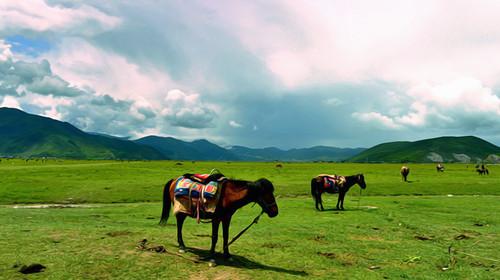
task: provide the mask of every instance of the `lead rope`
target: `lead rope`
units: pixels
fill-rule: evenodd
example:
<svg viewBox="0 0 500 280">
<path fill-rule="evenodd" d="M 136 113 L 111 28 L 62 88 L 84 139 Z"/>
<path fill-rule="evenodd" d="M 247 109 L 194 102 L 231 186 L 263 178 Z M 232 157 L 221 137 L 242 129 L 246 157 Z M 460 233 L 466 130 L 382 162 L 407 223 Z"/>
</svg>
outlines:
<svg viewBox="0 0 500 280">
<path fill-rule="evenodd" d="M 362 188 L 360 188 L 360 191 L 358 201 L 358 208 L 359 210 L 360 204 L 362 193 Z"/>
<path fill-rule="evenodd" d="M 261 216 L 264 212 L 263 210 L 249 225 L 233 238 L 227 245 L 228 247 L 246 232 L 253 224 L 257 224 Z"/>
</svg>

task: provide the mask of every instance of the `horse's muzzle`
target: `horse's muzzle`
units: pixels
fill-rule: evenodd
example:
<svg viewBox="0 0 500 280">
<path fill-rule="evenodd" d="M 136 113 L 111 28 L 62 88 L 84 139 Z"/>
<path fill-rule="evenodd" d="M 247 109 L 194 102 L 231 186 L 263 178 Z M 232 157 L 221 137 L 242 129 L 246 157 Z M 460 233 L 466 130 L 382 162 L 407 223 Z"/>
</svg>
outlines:
<svg viewBox="0 0 500 280">
<path fill-rule="evenodd" d="M 272 218 L 277 216 L 278 214 L 278 207 L 276 206 L 272 206 L 272 208 L 271 206 L 267 212 L 266 212 L 269 217 Z"/>
</svg>

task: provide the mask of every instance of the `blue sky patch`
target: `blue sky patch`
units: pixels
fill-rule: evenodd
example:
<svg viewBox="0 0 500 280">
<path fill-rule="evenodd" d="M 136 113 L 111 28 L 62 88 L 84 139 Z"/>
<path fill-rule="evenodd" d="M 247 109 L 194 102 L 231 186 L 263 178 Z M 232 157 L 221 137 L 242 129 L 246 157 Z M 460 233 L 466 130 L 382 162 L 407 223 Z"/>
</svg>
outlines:
<svg viewBox="0 0 500 280">
<path fill-rule="evenodd" d="M 17 53 L 27 55 L 32 57 L 36 57 L 45 52 L 49 51 L 51 47 L 50 43 L 44 39 L 40 38 L 31 38 L 25 37 L 21 35 L 16 35 L 12 36 L 5 37 L 5 41 L 12 46 L 10 50 L 14 53 Z"/>
</svg>

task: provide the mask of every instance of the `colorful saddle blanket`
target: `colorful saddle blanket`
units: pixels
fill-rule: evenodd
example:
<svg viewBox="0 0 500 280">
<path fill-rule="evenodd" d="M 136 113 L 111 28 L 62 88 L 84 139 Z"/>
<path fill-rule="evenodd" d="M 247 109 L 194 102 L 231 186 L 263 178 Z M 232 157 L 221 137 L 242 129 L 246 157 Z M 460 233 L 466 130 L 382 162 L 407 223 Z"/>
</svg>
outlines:
<svg viewBox="0 0 500 280">
<path fill-rule="evenodd" d="M 218 203 L 220 196 L 222 184 L 221 184 L 225 177 L 220 176 L 216 181 L 209 181 L 204 184 L 197 181 L 203 178 L 210 178 L 207 176 L 197 175 L 187 174 L 178 178 L 175 183 L 174 196 L 174 213 L 182 212 L 198 219 L 209 219 L 211 214 L 213 214 Z"/>
<path fill-rule="evenodd" d="M 343 185 L 345 182 L 345 178 L 344 176 L 334 175 L 329 175 L 321 174 L 323 175 L 319 175 L 323 178 L 323 186 L 325 190 L 336 193 L 340 191 L 339 190 Z"/>
<path fill-rule="evenodd" d="M 219 183 L 216 181 L 212 181 L 205 184 L 200 183 L 192 180 L 188 178 L 180 177 L 177 181 L 174 191 L 175 197 L 183 196 L 187 196 L 193 198 L 199 198 L 201 197 L 207 199 L 207 200 L 215 198 L 218 188 Z"/>
</svg>

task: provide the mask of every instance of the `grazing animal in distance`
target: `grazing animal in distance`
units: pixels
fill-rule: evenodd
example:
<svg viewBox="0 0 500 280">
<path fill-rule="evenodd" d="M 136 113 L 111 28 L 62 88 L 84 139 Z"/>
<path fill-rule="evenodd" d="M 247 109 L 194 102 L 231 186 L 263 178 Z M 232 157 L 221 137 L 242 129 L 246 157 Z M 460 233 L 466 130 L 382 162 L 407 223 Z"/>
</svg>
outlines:
<svg viewBox="0 0 500 280">
<path fill-rule="evenodd" d="M 476 165 L 476 171 L 477 171 L 479 175 L 489 175 L 489 171 L 487 167 L 486 168 L 484 164 L 483 163 L 479 169 L 479 165 Z"/>
<path fill-rule="evenodd" d="M 407 182 L 407 178 L 410 172 L 410 171 L 409 167 L 405 166 L 402 166 L 400 172 L 402 176 L 402 180 L 406 182 Z"/>
<path fill-rule="evenodd" d="M 218 239 L 218 231 L 220 223 L 222 222 L 223 232 L 223 255 L 225 259 L 230 259 L 229 247 L 228 243 L 230 222 L 233 215 L 238 209 L 250 203 L 255 202 L 262 208 L 262 213 L 266 213 L 271 218 L 278 215 L 278 207 L 274 195 L 274 185 L 268 180 L 263 178 L 253 182 L 240 180 L 228 179 L 224 177 L 220 174 L 215 174 L 208 176 L 220 175 L 212 179 L 208 179 L 201 183 L 205 184 L 212 180 L 219 182 L 220 196 L 213 213 L 205 213 L 202 218 L 211 220 L 212 226 L 212 237 L 210 250 L 211 262 L 215 262 L 215 249 Z M 164 188 L 163 195 L 163 206 L 160 224 L 163 225 L 167 222 L 172 204 L 175 210 L 177 199 L 175 192 L 178 181 L 184 178 L 193 178 L 193 174 L 185 174 L 185 175 L 167 182 Z M 177 239 L 180 252 L 184 252 L 186 247 L 183 240 L 182 233 L 183 224 L 186 217 L 195 217 L 199 210 L 188 214 L 184 212 L 174 212 L 177 222 Z M 191 200 L 191 187 L 189 193 Z"/>
<path fill-rule="evenodd" d="M 444 172 L 444 166 L 440 163 L 438 164 L 437 164 L 436 168 L 437 172 Z"/>
<path fill-rule="evenodd" d="M 343 176 L 333 175 L 321 174 L 311 179 L 311 193 L 315 202 L 315 206 L 317 210 L 324 211 L 321 195 L 325 192 L 330 193 L 339 193 L 336 209 L 339 210 L 344 210 L 343 204 L 344 200 L 346 194 L 353 185 L 358 184 L 362 189 L 366 189 L 366 185 L 363 174 L 359 174 L 350 176 Z"/>
</svg>

